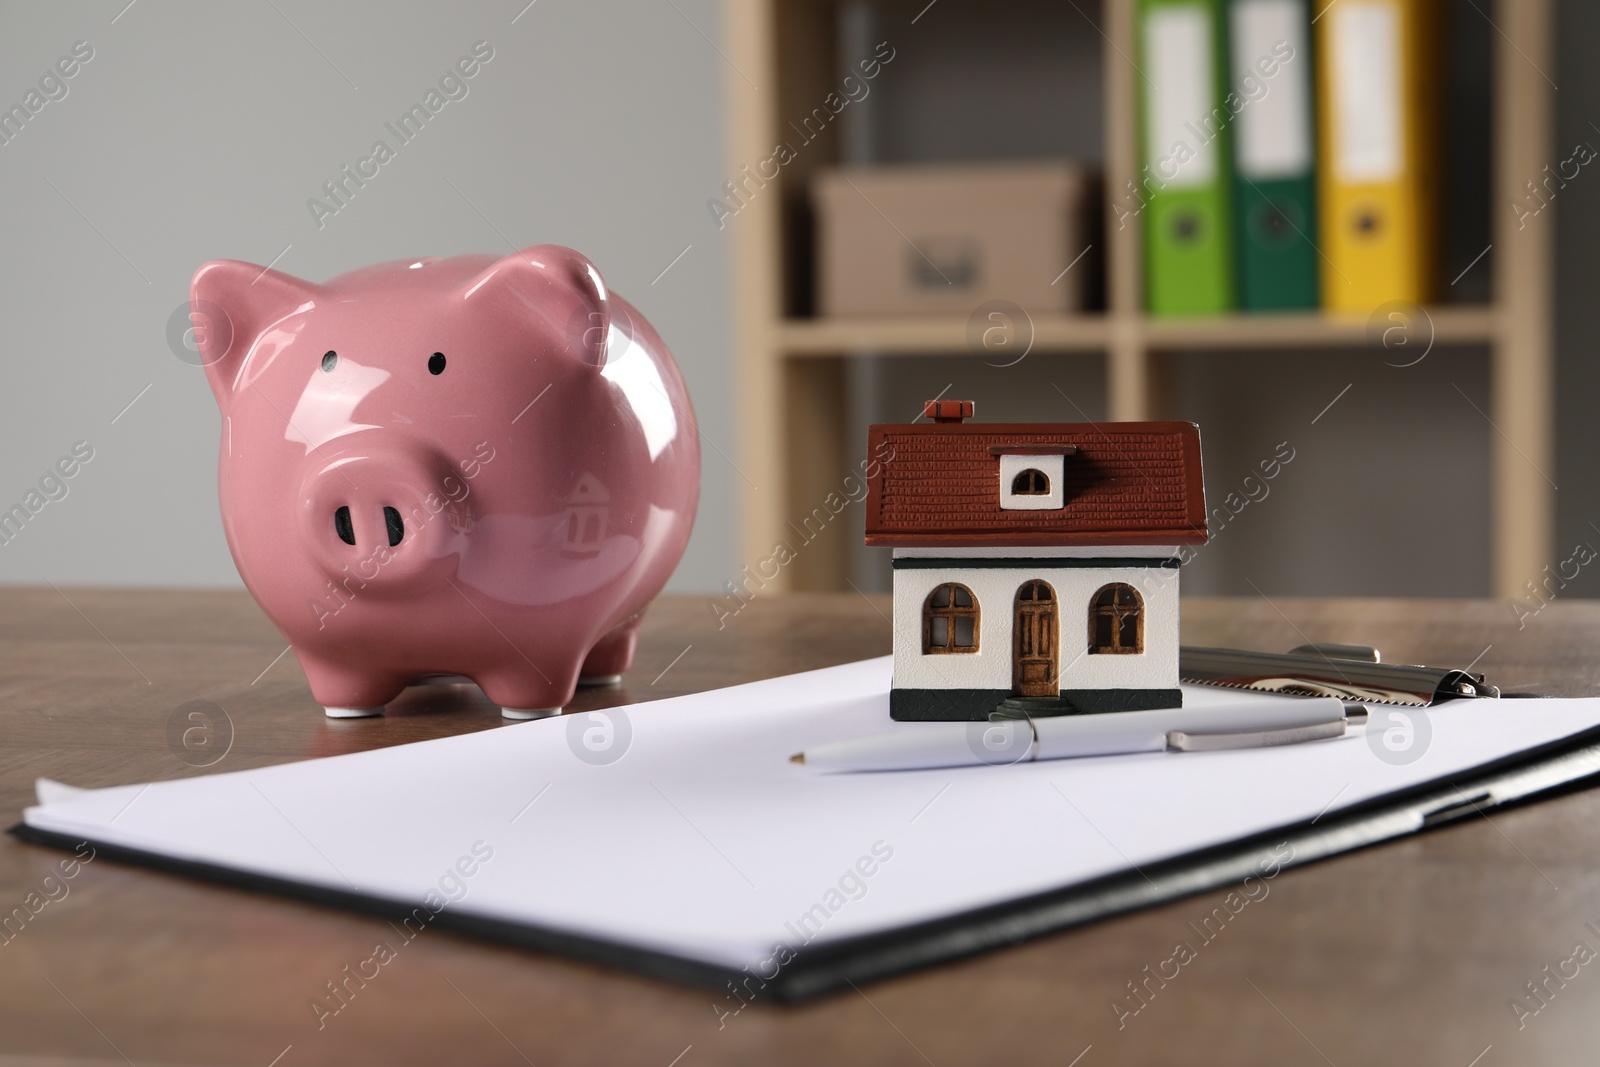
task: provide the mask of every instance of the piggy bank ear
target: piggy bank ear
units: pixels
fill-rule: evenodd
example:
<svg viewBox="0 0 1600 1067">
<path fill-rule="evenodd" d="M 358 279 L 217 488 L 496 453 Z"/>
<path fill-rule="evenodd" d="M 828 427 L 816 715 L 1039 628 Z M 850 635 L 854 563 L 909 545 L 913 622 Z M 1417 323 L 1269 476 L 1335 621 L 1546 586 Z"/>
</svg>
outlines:
<svg viewBox="0 0 1600 1067">
<path fill-rule="evenodd" d="M 190 301 L 190 324 L 200 358 L 220 406 L 226 407 L 236 389 L 244 360 L 256 338 L 270 324 L 315 301 L 322 293 L 321 287 L 292 276 L 241 261 L 221 260 L 205 263 L 192 278 Z"/>
<path fill-rule="evenodd" d="M 464 297 L 471 304 L 495 309 L 518 318 L 543 320 L 563 339 L 567 352 L 598 370 L 605 365 L 613 310 L 607 288 L 597 268 L 590 260 L 570 248 L 554 245 L 532 246 L 499 260 L 465 286 Z"/>
</svg>

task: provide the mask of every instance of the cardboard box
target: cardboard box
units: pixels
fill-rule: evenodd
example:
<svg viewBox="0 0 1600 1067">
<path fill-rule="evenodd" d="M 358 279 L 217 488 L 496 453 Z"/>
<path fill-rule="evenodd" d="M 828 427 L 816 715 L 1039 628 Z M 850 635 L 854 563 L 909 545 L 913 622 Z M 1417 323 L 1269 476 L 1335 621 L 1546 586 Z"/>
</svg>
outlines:
<svg viewBox="0 0 1600 1067">
<path fill-rule="evenodd" d="M 833 168 L 819 174 L 811 188 L 818 222 L 818 311 L 823 316 L 968 315 L 988 300 L 1007 300 L 1034 314 L 1082 311 L 1099 287 L 1099 258 L 1094 247 L 1063 276 L 1062 271 L 1089 246 L 1101 243 L 1091 229 L 1094 184 L 1084 167 L 1053 161 L 994 164 L 895 165 Z"/>
</svg>

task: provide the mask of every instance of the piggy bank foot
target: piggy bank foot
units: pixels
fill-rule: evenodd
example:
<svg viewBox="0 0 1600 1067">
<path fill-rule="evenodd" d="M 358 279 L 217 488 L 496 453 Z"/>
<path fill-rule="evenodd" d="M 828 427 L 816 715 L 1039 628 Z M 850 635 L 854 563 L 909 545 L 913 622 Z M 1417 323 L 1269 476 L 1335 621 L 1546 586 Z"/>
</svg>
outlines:
<svg viewBox="0 0 1600 1067">
<path fill-rule="evenodd" d="M 406 678 L 398 676 L 377 675 L 325 660 L 312 653 L 297 649 L 297 654 L 310 686 L 313 698 L 323 707 L 327 718 L 357 718 L 383 715 L 386 704 L 400 695 L 406 685 Z"/>
<path fill-rule="evenodd" d="M 502 717 L 509 720 L 529 720 L 555 716 L 561 713 L 561 707 L 528 709 L 501 707 Z"/>
<path fill-rule="evenodd" d="M 513 720 L 527 720 L 559 715 L 563 705 L 572 699 L 576 688 L 576 664 L 570 659 L 565 670 L 552 670 L 552 663 L 545 663 L 536 676 L 530 677 L 527 673 L 508 669 L 493 673 L 487 673 L 479 678 L 480 687 L 487 698 L 502 709 L 502 717 Z"/>
<path fill-rule="evenodd" d="M 622 673 L 631 667 L 637 643 L 638 631 L 642 617 L 642 613 L 614 628 L 602 637 L 589 652 L 580 668 L 578 685 L 588 687 L 620 684 Z"/>
<path fill-rule="evenodd" d="M 324 711 L 327 718 L 345 719 L 380 716 L 384 714 L 385 708 L 380 705 L 373 707 L 347 707 L 325 706 Z"/>
</svg>

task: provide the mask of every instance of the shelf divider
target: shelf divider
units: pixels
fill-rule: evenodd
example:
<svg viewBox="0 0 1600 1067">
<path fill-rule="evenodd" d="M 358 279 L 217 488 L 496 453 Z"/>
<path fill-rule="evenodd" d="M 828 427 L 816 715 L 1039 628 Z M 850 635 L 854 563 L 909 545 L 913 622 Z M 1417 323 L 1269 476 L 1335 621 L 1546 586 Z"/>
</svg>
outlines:
<svg viewBox="0 0 1600 1067">
<path fill-rule="evenodd" d="M 1149 354 L 1152 350 L 1257 349 L 1277 347 L 1362 348 L 1376 344 L 1367 319 L 1330 316 L 1315 312 L 1237 314 L 1198 318 L 1151 318 L 1139 315 L 1100 314 L 1031 316 L 1034 352 L 1120 352 Z M 965 318 L 941 317 L 850 317 L 784 320 L 778 325 L 777 342 L 784 355 L 791 357 L 839 356 L 861 351 L 884 355 L 972 355 Z M 1436 345 L 1496 343 L 1501 335 L 1499 310 L 1493 304 L 1431 307 L 1409 324 L 1414 343 L 1423 348 L 1430 339 Z"/>
</svg>

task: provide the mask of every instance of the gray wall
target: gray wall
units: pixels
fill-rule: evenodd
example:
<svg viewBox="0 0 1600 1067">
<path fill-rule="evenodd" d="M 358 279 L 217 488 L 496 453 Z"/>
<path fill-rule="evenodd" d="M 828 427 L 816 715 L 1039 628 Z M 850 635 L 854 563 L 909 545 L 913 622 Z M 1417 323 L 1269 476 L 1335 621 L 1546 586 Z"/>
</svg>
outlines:
<svg viewBox="0 0 1600 1067">
<path fill-rule="evenodd" d="M 378 4 L 329 4 L 299 0 L 239 3 L 110 0 L 83 5 L 11 4 L 0 7 L 0 105 L 10 108 L 80 39 L 95 53 L 14 140 L 0 146 L 0 321 L 5 329 L 0 382 L 0 511 L 22 500 L 43 472 L 78 440 L 89 441 L 95 456 L 10 544 L 0 545 L 0 583 L 226 585 L 238 583 L 217 516 L 215 481 L 219 418 L 201 371 L 171 354 L 165 331 L 196 267 L 210 258 L 248 259 L 317 281 L 371 262 L 410 256 L 506 251 L 546 241 L 576 246 L 660 329 L 685 370 L 705 435 L 731 453 L 727 239 L 713 227 L 703 204 L 724 178 L 723 84 L 729 69 L 705 37 L 718 38 L 717 0 L 651 0 L 598 4 L 567 0 Z M 317 225 L 306 203 L 343 165 L 352 164 L 408 109 L 479 39 L 495 56 L 341 211 Z M 734 547 L 731 469 L 706 447 L 704 492 L 693 542 L 672 586 L 697 591 L 715 586 Z M 658 282 L 651 282 L 689 244 L 693 247 Z"/>
</svg>

